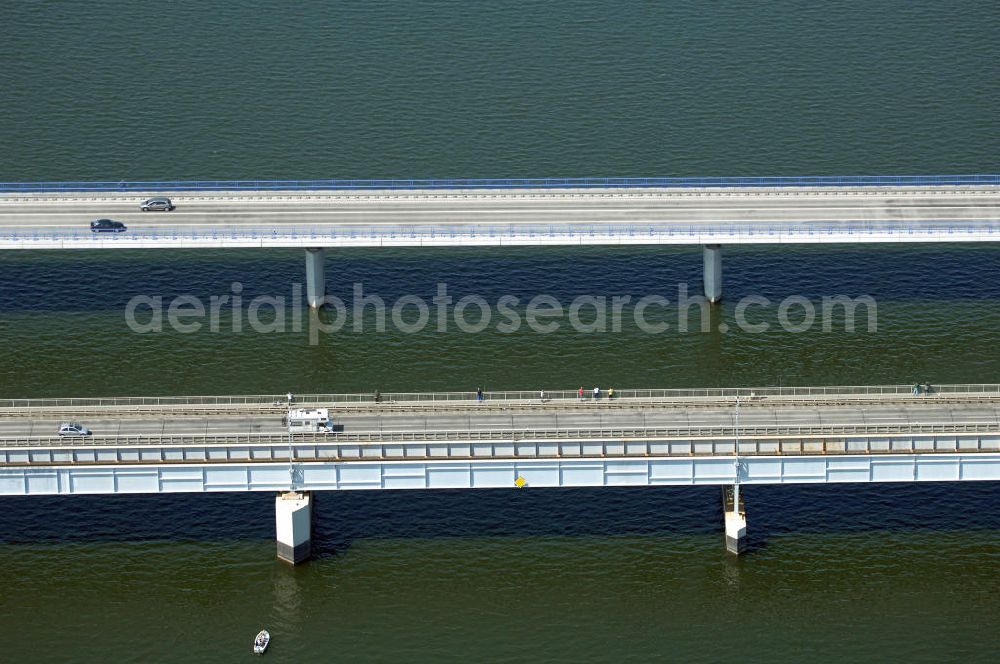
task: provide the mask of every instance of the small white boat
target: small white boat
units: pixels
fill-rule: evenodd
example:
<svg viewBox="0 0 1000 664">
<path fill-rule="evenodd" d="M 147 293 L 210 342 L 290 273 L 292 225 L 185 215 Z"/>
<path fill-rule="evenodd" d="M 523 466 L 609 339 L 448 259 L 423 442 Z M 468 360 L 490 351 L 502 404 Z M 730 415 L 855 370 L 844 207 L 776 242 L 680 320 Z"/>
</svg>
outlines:
<svg viewBox="0 0 1000 664">
<path fill-rule="evenodd" d="M 263 654 L 269 645 L 270 635 L 267 630 L 261 630 L 257 635 L 254 641 L 253 650 L 255 654 Z"/>
</svg>

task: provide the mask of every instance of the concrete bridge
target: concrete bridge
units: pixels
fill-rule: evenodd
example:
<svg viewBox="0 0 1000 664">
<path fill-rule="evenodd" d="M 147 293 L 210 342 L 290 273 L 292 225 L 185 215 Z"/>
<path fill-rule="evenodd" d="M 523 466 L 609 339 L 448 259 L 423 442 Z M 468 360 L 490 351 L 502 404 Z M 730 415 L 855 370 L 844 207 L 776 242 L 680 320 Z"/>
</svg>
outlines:
<svg viewBox="0 0 1000 664">
<path fill-rule="evenodd" d="M 727 547 L 738 553 L 745 542 L 746 523 L 738 488 L 746 484 L 1000 480 L 1000 385 L 945 385 L 914 395 L 910 385 L 720 390 L 618 390 L 614 399 L 580 399 L 571 391 L 486 393 L 480 402 L 474 393 L 355 395 L 295 395 L 294 406 L 327 406 L 337 426 L 332 433 L 289 434 L 280 420 L 288 405 L 279 395 L 250 396 L 0 400 L 0 495 L 270 491 L 281 493 L 276 500 L 279 555 L 295 563 L 308 555 L 310 491 L 327 490 L 619 486 L 710 485 L 728 486 Z M 54 435 L 59 422 L 71 417 L 93 429 L 93 437 L 60 439 Z"/>
<path fill-rule="evenodd" d="M 320 306 L 325 287 L 324 247 L 507 246 L 667 244 L 703 246 L 705 296 L 714 303 L 722 296 L 722 244 L 941 242 L 1000 241 L 1000 175 L 955 176 L 783 178 L 583 178 L 547 180 L 265 181 L 70 183 L 0 183 L 0 249 L 70 249 L 300 247 L 306 249 L 307 296 L 311 306 Z M 177 209 L 169 213 L 141 213 L 139 202 L 154 195 L 170 195 Z M 97 218 L 113 218 L 129 226 L 125 233 L 90 233 L 89 222 Z"/>
</svg>

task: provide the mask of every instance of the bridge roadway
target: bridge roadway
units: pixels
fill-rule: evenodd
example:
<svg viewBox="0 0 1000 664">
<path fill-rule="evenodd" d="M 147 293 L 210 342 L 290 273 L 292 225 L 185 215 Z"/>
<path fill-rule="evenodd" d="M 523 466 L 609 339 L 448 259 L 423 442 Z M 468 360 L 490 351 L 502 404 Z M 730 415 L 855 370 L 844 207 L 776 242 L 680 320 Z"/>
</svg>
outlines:
<svg viewBox="0 0 1000 664">
<path fill-rule="evenodd" d="M 672 189 L 668 188 L 589 188 L 583 189 L 316 191 L 292 192 L 254 191 L 169 193 L 178 209 L 170 213 L 138 211 L 139 202 L 149 195 L 170 192 L 0 193 L 0 248 L 102 248 L 246 246 L 388 246 L 546 244 L 672 244 L 808 242 L 979 241 L 1000 239 L 1000 185 L 948 186 L 809 187 Z M 89 221 L 107 216 L 130 226 L 126 234 L 90 234 Z"/>
<path fill-rule="evenodd" d="M 668 408 L 646 405 L 625 406 L 619 403 L 564 403 L 541 411 L 531 405 L 512 405 L 503 411 L 456 404 L 443 411 L 397 411 L 372 404 L 347 412 L 334 412 L 335 434 L 318 436 L 334 444 L 349 435 L 364 434 L 371 441 L 390 434 L 417 434 L 424 440 L 439 434 L 445 440 L 476 432 L 513 433 L 530 438 L 533 432 L 629 430 L 641 438 L 643 431 L 675 431 L 675 436 L 720 434 L 733 435 L 738 427 L 744 435 L 787 436 L 855 432 L 958 431 L 968 429 L 1000 432 L 1000 404 L 943 402 L 917 399 L 903 405 L 872 402 L 866 404 L 797 406 L 779 403 L 744 406 L 738 416 L 734 407 Z M 93 431 L 93 439 L 55 438 L 60 419 L 41 414 L 0 417 L 0 444 L 18 442 L 22 445 L 46 446 L 128 439 L 137 445 L 180 436 L 208 436 L 223 443 L 228 435 L 240 444 L 257 436 L 286 445 L 288 434 L 278 414 L 259 415 L 247 414 L 193 416 L 179 416 L 171 413 L 109 416 L 97 409 L 90 418 L 78 420 Z"/>
</svg>

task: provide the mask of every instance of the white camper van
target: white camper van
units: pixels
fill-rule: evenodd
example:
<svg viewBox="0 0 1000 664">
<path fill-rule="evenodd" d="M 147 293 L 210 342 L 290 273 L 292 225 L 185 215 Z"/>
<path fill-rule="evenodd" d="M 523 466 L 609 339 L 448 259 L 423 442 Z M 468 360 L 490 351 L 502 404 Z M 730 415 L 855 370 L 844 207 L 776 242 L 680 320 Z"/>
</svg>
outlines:
<svg viewBox="0 0 1000 664">
<path fill-rule="evenodd" d="M 324 408 L 317 409 L 290 409 L 287 414 L 286 420 L 289 433 L 298 433 L 332 431 L 333 424 L 329 417 L 328 409 Z"/>
</svg>

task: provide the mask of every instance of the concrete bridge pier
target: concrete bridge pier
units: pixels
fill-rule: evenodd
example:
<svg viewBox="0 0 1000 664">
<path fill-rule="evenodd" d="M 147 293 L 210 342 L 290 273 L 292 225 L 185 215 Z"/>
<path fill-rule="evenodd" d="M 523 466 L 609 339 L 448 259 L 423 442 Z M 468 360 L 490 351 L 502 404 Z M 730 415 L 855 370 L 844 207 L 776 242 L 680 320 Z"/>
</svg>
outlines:
<svg viewBox="0 0 1000 664">
<path fill-rule="evenodd" d="M 723 486 L 723 499 L 725 530 L 725 544 L 728 552 L 737 555 L 741 554 L 745 551 L 747 538 L 746 517 L 739 485 Z"/>
<path fill-rule="evenodd" d="M 325 253 L 323 248 L 306 248 L 306 288 L 307 300 L 311 308 L 318 308 L 322 306 L 325 293 L 325 280 L 324 263 Z"/>
<path fill-rule="evenodd" d="M 278 559 L 295 565 L 309 558 L 311 554 L 311 492 L 291 492 L 279 494 L 276 498 L 276 527 L 277 555 Z"/>
<path fill-rule="evenodd" d="M 722 265 L 721 246 L 717 244 L 706 244 L 703 249 L 703 262 L 704 272 L 703 276 L 704 294 L 707 300 L 712 303 L 716 303 L 721 299 L 722 291 Z"/>
</svg>

